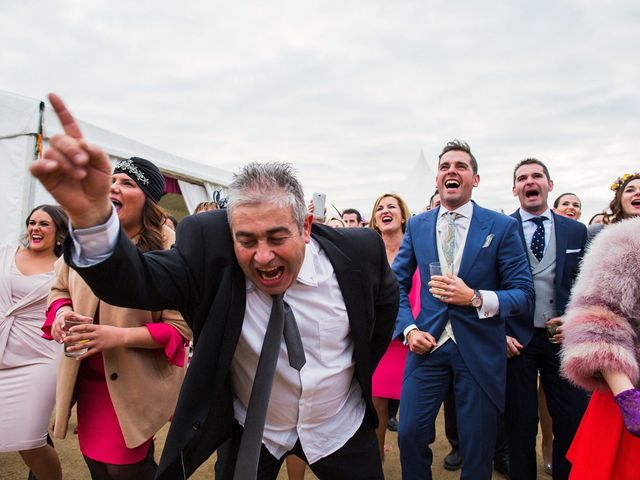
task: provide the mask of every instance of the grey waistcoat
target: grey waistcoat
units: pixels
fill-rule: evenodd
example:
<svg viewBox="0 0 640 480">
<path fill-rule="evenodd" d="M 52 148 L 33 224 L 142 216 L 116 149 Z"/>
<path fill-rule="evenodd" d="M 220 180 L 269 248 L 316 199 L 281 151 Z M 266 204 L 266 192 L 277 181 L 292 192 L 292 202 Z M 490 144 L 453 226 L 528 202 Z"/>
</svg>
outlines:
<svg viewBox="0 0 640 480">
<path fill-rule="evenodd" d="M 555 227 L 551 232 L 547 249 L 541 261 L 538 261 L 531 251 L 530 246 L 527 249 L 534 282 L 535 294 L 534 328 L 544 328 L 545 319 L 544 316 L 545 312 L 556 309 L 555 287 L 556 267 L 556 246 Z"/>
</svg>

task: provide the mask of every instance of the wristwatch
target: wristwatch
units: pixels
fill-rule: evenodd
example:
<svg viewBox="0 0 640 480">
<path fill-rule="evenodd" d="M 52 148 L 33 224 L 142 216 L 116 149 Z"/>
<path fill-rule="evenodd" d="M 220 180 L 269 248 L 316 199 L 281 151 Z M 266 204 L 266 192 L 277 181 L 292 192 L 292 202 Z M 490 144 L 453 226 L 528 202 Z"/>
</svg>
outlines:
<svg viewBox="0 0 640 480">
<path fill-rule="evenodd" d="M 482 297 L 479 291 L 474 289 L 473 292 L 473 296 L 471 299 L 471 303 L 472 307 L 476 308 L 480 308 L 482 307 L 483 301 Z"/>
</svg>

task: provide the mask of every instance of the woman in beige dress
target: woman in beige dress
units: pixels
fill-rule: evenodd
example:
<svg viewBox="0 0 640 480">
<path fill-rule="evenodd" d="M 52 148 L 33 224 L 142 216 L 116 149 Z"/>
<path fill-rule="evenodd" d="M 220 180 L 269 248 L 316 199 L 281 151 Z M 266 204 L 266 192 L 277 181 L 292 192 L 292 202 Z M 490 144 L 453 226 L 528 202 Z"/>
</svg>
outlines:
<svg viewBox="0 0 640 480">
<path fill-rule="evenodd" d="M 61 208 L 49 205 L 42 205 L 33 209 L 26 221 L 26 245 L 18 247 L 3 245 L 0 249 L 0 452 L 18 451 L 26 464 L 39 480 L 58 480 L 62 478 L 61 466 L 57 454 L 52 446 L 47 444 L 47 429 L 55 398 L 55 373 L 62 351 L 59 345 L 42 339 L 40 327 L 44 321 L 47 299 L 54 276 L 53 267 L 62 250 L 61 245 L 67 233 L 67 216 Z"/>
</svg>

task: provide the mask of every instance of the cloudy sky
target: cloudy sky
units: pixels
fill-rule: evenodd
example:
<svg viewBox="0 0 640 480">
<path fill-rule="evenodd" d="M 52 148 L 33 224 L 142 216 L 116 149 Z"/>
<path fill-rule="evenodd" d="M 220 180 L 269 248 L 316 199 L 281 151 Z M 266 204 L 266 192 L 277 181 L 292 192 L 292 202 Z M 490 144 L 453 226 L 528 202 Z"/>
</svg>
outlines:
<svg viewBox="0 0 640 480">
<path fill-rule="evenodd" d="M 133 2 L 70 0 L 45 2 L 0 0 L 0 89 L 42 99 L 50 90 L 61 94 L 77 117 L 168 152 L 232 171 L 248 161 L 284 160 L 296 164 L 309 198 L 314 191 L 326 191 L 328 201 L 340 207 L 357 206 L 368 216 L 375 196 L 400 185 L 423 152 L 432 167 L 443 144 L 455 137 L 468 141 L 480 163 L 481 182 L 473 197 L 485 206 L 513 211 L 517 204 L 511 194 L 512 167 L 520 159 L 531 155 L 546 161 L 556 182 L 553 194 L 574 190 L 583 200 L 586 217 L 607 205 L 611 195 L 608 186 L 620 173 L 640 170 L 640 4 L 637 0 L 471 1 L 448 0 L 396 1 L 314 1 L 224 2 L 197 0 L 181 2 L 160 0 Z M 434 188 L 434 179 L 424 178 L 424 202 Z"/>
</svg>

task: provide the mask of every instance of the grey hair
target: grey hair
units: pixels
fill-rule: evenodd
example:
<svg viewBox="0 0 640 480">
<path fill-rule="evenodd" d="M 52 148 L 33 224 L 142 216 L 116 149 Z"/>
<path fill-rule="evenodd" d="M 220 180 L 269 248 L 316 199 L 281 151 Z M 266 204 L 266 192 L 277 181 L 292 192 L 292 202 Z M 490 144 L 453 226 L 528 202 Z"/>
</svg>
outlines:
<svg viewBox="0 0 640 480">
<path fill-rule="evenodd" d="M 296 177 L 291 164 L 282 162 L 270 162 L 261 164 L 256 162 L 252 162 L 242 168 L 240 172 L 234 175 L 228 190 L 227 204 L 229 223 L 236 207 L 246 205 L 255 205 L 263 203 L 271 203 L 280 208 L 291 207 L 300 232 L 302 232 L 307 213 L 302 186 Z"/>
</svg>

